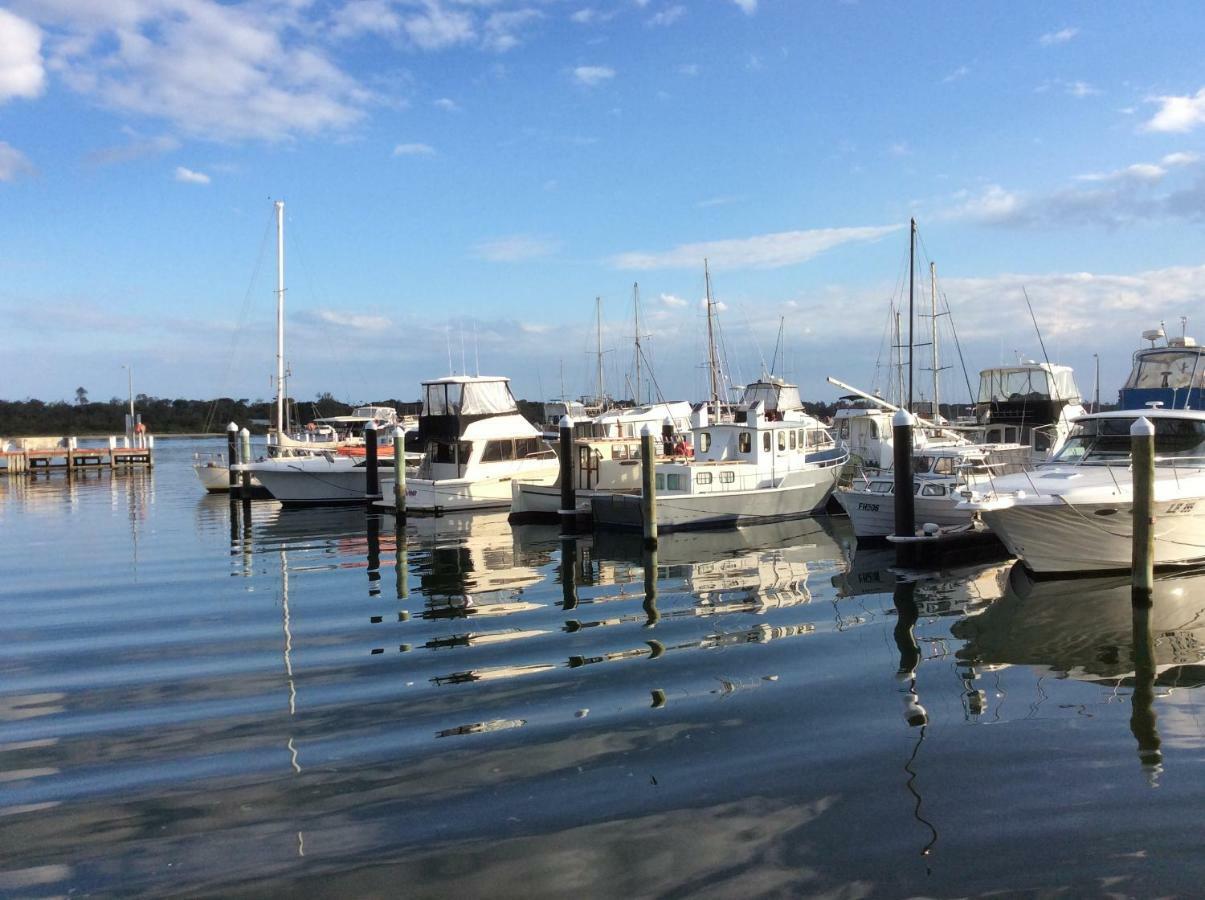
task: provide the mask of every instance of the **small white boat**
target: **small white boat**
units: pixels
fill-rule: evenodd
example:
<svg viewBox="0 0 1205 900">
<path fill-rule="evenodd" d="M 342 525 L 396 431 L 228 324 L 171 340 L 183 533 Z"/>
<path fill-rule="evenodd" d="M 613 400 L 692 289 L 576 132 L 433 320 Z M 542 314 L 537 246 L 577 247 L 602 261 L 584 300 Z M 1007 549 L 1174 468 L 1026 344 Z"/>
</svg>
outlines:
<svg viewBox="0 0 1205 900">
<path fill-rule="evenodd" d="M 734 421 L 708 423 L 705 404 L 696 408 L 693 433 L 694 458 L 656 463 L 657 529 L 666 531 L 723 526 L 742 522 L 769 521 L 810 515 L 824 506 L 849 455 L 835 445 L 827 429 L 817 420 L 802 414 L 788 421 L 767 415 L 760 400 L 737 412 Z M 643 528 L 642 498 L 639 493 L 608 492 L 590 498 L 595 527 Z"/>
<path fill-rule="evenodd" d="M 538 430 L 519 413 L 507 378 L 492 376 L 451 376 L 423 383 L 424 408 L 418 422 L 418 441 L 424 456 L 419 468 L 407 472 L 406 491 L 407 512 L 440 513 L 461 510 L 510 507 L 513 481 L 517 479 L 551 485 L 559 474 L 556 453 Z M 382 477 L 383 506 L 393 508 L 393 473 L 385 472 Z"/>
<path fill-rule="evenodd" d="M 1205 411 L 1154 409 L 1104 412 L 1080 417 L 1062 449 L 1051 461 L 1029 472 L 993 479 L 987 485 L 969 492 L 964 508 L 974 512 L 1031 571 L 1040 574 L 1122 570 L 1130 568 L 1132 560 L 1132 478 L 1130 468 L 1130 426 L 1143 415 L 1155 426 L 1155 565 L 1185 565 L 1205 559 Z"/>
</svg>

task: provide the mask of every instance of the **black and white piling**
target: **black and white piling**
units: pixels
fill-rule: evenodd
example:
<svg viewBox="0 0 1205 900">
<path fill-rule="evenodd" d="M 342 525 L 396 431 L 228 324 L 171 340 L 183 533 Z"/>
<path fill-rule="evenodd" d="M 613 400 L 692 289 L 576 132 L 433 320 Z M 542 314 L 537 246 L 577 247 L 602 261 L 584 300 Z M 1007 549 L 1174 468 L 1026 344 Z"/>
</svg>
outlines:
<svg viewBox="0 0 1205 900">
<path fill-rule="evenodd" d="M 658 538 L 655 485 L 655 469 L 656 461 L 654 428 L 647 423 L 642 427 L 641 436 L 642 513 L 644 544 L 647 549 L 656 549 Z"/>
<path fill-rule="evenodd" d="M 574 451 L 573 432 L 573 419 L 567 415 L 562 417 L 559 423 L 559 448 L 560 506 L 559 510 L 561 533 L 567 536 L 576 533 L 576 499 L 573 475 L 573 455 Z"/>
<path fill-rule="evenodd" d="M 239 432 L 239 439 L 240 447 L 239 458 L 242 465 L 241 480 L 242 495 L 249 498 L 251 494 L 251 473 L 247 468 L 252 461 L 250 430 L 244 426 Z"/>
<path fill-rule="evenodd" d="M 394 484 L 394 495 L 395 515 L 399 523 L 404 522 L 406 515 L 406 473 L 404 439 L 404 431 L 402 427 L 396 425 L 393 430 L 395 479 Z"/>
<path fill-rule="evenodd" d="M 893 416 L 894 514 L 895 536 L 912 538 L 915 534 L 915 521 L 912 466 L 913 418 L 909 412 L 900 409 Z M 897 543 L 897 565 L 911 564 L 914 551 L 910 543 Z"/>
<path fill-rule="evenodd" d="M 1146 417 L 1139 417 L 1131 427 L 1132 488 L 1133 492 L 1132 513 L 1132 600 L 1135 605 L 1150 605 L 1154 583 L 1154 445 L 1155 427 Z"/>
<path fill-rule="evenodd" d="M 238 482 L 238 474 L 235 468 L 238 462 L 238 427 L 236 423 L 230 422 L 227 427 L 228 484 L 232 499 L 237 492 Z"/>
<path fill-rule="evenodd" d="M 366 486 L 365 499 L 370 504 L 381 498 L 379 482 L 379 469 L 376 422 L 370 420 L 365 424 L 364 431 L 366 466 Z"/>
</svg>

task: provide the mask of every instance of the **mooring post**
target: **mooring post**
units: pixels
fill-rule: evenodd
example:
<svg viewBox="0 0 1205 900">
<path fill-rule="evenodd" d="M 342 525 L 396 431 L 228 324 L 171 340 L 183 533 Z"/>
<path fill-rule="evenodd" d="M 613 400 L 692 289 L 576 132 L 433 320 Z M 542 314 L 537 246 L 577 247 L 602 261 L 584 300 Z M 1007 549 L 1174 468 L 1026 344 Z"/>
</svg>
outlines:
<svg viewBox="0 0 1205 900">
<path fill-rule="evenodd" d="M 675 446 L 674 437 L 674 422 L 671 416 L 667 414 L 662 423 L 662 432 L 663 452 L 666 457 L 673 457 Z"/>
<path fill-rule="evenodd" d="M 365 498 L 370 506 L 376 500 L 381 499 L 379 483 L 379 468 L 376 425 L 375 421 L 369 420 L 364 427 L 364 435 L 366 455 L 366 485 Z"/>
<path fill-rule="evenodd" d="M 644 541 L 645 547 L 649 549 L 657 548 L 658 534 L 656 511 L 655 476 L 656 455 L 654 447 L 655 433 L 651 424 L 646 423 L 641 430 L 641 463 L 642 485 L 641 503 Z"/>
<path fill-rule="evenodd" d="M 240 445 L 240 460 L 243 465 L 241 484 L 243 496 L 247 498 L 251 497 L 251 473 L 247 467 L 251 464 L 252 459 L 250 433 L 248 428 L 244 427 L 239 431 Z"/>
<path fill-rule="evenodd" d="M 896 412 L 893 418 L 894 509 L 894 524 L 896 537 L 911 537 L 915 535 L 915 523 L 912 467 L 913 419 L 910 413 L 901 409 Z M 915 557 L 913 545 L 906 543 L 897 543 L 897 565 L 910 565 Z"/>
<path fill-rule="evenodd" d="M 559 512 L 561 533 L 565 535 L 576 534 L 576 494 L 573 474 L 574 470 L 573 459 L 574 448 L 573 433 L 574 422 L 570 416 L 566 415 L 559 420 L 559 471 L 561 499 Z"/>
<path fill-rule="evenodd" d="M 238 484 L 238 474 L 234 467 L 238 464 L 238 427 L 236 423 L 230 422 L 227 427 L 228 485 L 232 499 L 236 497 Z"/>
<path fill-rule="evenodd" d="M 1132 609 L 1133 639 L 1134 686 L 1131 697 L 1130 729 L 1137 742 L 1139 759 L 1151 785 L 1157 787 L 1157 778 L 1162 769 L 1161 742 L 1157 727 L 1157 715 L 1154 709 L 1156 669 L 1155 643 L 1152 628 L 1152 607 L 1149 603 L 1135 603 Z"/>
<path fill-rule="evenodd" d="M 1155 427 L 1146 417 L 1139 417 L 1131 427 L 1132 489 L 1133 494 L 1132 511 L 1132 602 L 1136 605 L 1150 605 L 1154 582 L 1154 443 Z"/>
<path fill-rule="evenodd" d="M 395 516 L 398 523 L 403 523 L 406 517 L 406 473 L 404 439 L 404 429 L 400 426 L 395 426 L 393 430 L 393 446 L 395 477 L 393 494 L 395 507 Z"/>
</svg>

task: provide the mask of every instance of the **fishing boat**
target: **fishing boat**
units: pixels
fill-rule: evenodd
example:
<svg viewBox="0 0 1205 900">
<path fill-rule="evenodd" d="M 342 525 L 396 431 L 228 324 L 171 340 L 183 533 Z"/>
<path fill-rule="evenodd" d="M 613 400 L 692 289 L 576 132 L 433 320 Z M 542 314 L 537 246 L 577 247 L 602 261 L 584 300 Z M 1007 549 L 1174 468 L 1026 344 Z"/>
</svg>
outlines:
<svg viewBox="0 0 1205 900">
<path fill-rule="evenodd" d="M 1154 560 L 1157 566 L 1186 565 L 1205 559 L 1205 411 L 1152 408 L 1142 412 L 1121 410 L 1080 416 L 1067 440 L 1051 461 L 1028 472 L 993 479 L 985 486 L 967 491 L 963 507 L 977 515 L 1024 565 L 1037 575 L 1129 569 L 1132 561 L 1132 479 L 1130 469 L 1130 428 L 1141 414 L 1155 427 Z"/>
<path fill-rule="evenodd" d="M 520 415 L 507 377 L 454 375 L 422 383 L 424 404 L 418 423 L 417 445 L 424 456 L 413 477 L 407 471 L 406 492 L 407 512 L 435 513 L 511 506 L 512 481 L 518 478 L 539 483 L 553 483 L 558 474 L 557 456 L 540 431 Z M 387 473 L 382 476 L 383 505 L 392 508 L 394 478 Z"/>
</svg>

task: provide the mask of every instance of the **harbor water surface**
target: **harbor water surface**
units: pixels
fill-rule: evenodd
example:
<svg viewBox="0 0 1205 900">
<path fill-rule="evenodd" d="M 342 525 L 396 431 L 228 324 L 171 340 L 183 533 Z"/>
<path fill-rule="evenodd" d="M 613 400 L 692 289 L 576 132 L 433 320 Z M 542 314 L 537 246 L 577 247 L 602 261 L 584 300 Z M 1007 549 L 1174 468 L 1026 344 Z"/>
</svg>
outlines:
<svg viewBox="0 0 1205 900">
<path fill-rule="evenodd" d="M 1201 704 L 1205 629 L 1205 573 L 1160 579 L 1151 613 L 1133 615 L 1125 577 L 1036 582 L 1008 561 L 916 579 L 900 579 L 887 552 L 857 553 L 842 520 L 814 519 L 731 531 L 664 536 L 655 557 L 626 537 L 561 538 L 556 527 L 507 525 L 505 512 L 395 521 L 357 509 L 284 510 L 274 503 L 236 504 L 201 493 L 190 459 L 219 442 L 160 440 L 153 471 L 0 479 L 0 895 L 305 893 L 314 896 L 878 897 L 974 895 L 1001 892 L 1123 896 L 1198 895 L 1205 873 L 1198 819 L 1205 797 Z"/>
</svg>

